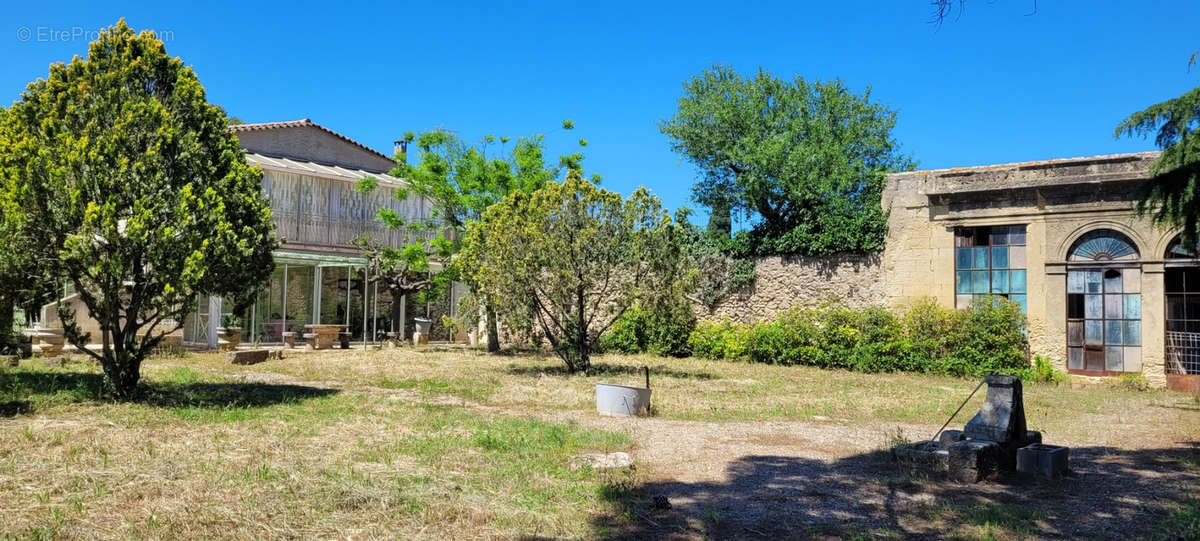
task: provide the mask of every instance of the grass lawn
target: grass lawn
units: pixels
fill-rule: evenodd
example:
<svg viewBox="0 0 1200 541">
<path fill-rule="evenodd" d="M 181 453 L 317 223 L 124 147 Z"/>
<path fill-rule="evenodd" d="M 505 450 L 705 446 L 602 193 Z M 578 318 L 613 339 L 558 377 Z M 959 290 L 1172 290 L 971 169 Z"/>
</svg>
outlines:
<svg viewBox="0 0 1200 541">
<path fill-rule="evenodd" d="M 596 359 L 598 375 L 565 375 L 555 358 L 527 355 L 491 356 L 456 348 L 303 354 L 248 367 L 227 365 L 222 354 L 199 354 L 153 359 L 144 366 L 145 399 L 119 405 L 97 400 L 98 370 L 83 360 L 52 369 L 33 359 L 0 373 L 0 536 L 22 538 L 585 538 L 961 537 L 982 539 L 1108 534 L 1200 535 L 1200 399 L 1173 393 L 1026 384 L 1027 421 L 1052 443 L 1071 444 L 1078 477 L 1063 483 L 951 485 L 896 469 L 878 453 L 898 431 L 913 438 L 928 438 L 975 386 L 976 381 L 901 374 L 876 375 L 702 360 L 607 356 Z M 595 417 L 592 386 L 599 381 L 640 385 L 642 364 L 650 366 L 655 418 L 614 421 Z M 635 472 L 572 471 L 567 461 L 580 452 L 630 451 L 639 459 Z M 654 510 L 645 504 L 657 494 L 669 495 L 674 510 Z M 962 425 L 979 406 L 979 393 L 952 425 Z M 1100 489 L 1124 486 L 1131 492 L 1097 499 Z M 1063 504 L 1043 508 L 1041 496 Z"/>
</svg>

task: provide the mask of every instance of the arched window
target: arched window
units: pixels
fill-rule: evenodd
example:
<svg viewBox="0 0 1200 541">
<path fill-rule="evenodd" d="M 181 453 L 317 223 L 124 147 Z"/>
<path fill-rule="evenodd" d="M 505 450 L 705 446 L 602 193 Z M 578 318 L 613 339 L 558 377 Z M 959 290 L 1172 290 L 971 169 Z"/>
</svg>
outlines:
<svg viewBox="0 0 1200 541">
<path fill-rule="evenodd" d="M 1139 254 L 1134 244 L 1127 236 L 1113 230 L 1097 230 L 1086 234 L 1075 242 L 1068 255 L 1068 262 L 1078 264 L 1068 268 L 1067 285 L 1067 325 L 1068 369 L 1074 372 L 1097 374 L 1141 371 L 1141 303 L 1140 294 L 1141 272 L 1137 264 Z"/>
<path fill-rule="evenodd" d="M 1110 261 L 1135 260 L 1139 259 L 1139 253 L 1133 243 L 1127 236 L 1115 231 L 1105 229 L 1087 233 L 1075 242 L 1070 251 L 1068 261 Z"/>
<path fill-rule="evenodd" d="M 1164 258 L 1171 259 L 1197 259 L 1200 246 L 1194 246 L 1188 247 L 1183 244 L 1180 237 L 1176 236 L 1169 244 Z"/>
</svg>

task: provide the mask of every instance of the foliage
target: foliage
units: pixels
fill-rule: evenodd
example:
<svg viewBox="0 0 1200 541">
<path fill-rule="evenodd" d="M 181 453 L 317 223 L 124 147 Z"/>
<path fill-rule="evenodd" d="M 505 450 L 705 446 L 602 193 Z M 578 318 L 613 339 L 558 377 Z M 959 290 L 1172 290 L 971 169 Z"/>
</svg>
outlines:
<svg viewBox="0 0 1200 541">
<path fill-rule="evenodd" d="M 866 372 L 908 371 L 965 376 L 976 376 L 992 372 L 1014 373 L 1026 369 L 1024 329 L 1025 321 L 1018 304 L 996 298 L 994 302 L 981 302 L 959 311 L 943 308 L 928 300 L 918 301 L 898 315 L 880 307 L 856 309 L 833 303 L 814 308 L 790 310 L 773 321 L 744 325 L 728 323 L 699 323 L 689 340 L 695 356 L 714 359 L 739 359 L 770 364 L 815 366 Z"/>
<path fill-rule="evenodd" d="M 634 305 L 617 320 L 610 331 L 602 336 L 600 348 L 605 351 L 616 351 L 627 354 L 650 353 L 657 356 L 674 357 L 685 357 L 691 354 L 689 338 L 697 323 L 689 302 L 685 299 L 675 299 L 675 302 L 666 302 L 651 308 L 645 308 L 640 305 Z"/>
<path fill-rule="evenodd" d="M 1139 214 L 1150 216 L 1155 223 L 1180 228 L 1183 246 L 1196 246 L 1200 238 L 1200 132 L 1195 131 L 1200 124 L 1200 86 L 1176 98 L 1153 105 L 1126 118 L 1116 128 L 1114 137 L 1129 136 L 1147 137 L 1153 134 L 1156 145 L 1162 149 L 1162 153 L 1150 168 L 1150 178 L 1140 184 L 1137 190 Z"/>
<path fill-rule="evenodd" d="M 116 398 L 126 399 L 135 395 L 142 361 L 170 332 L 176 331 L 199 295 L 234 295 L 242 308 L 252 299 L 248 291 L 268 278 L 273 267 L 271 252 L 276 246 L 269 209 L 262 195 L 261 173 L 247 165 L 235 137 L 227 131 L 224 111 L 208 103 L 195 73 L 179 59 L 170 57 L 152 32 L 137 34 L 122 21 L 107 29 L 90 45 L 88 57 L 52 65 L 48 77 L 32 82 L 4 116 L 0 131 L 1 206 L 6 227 L 23 232 L 40 273 L 71 285 L 101 327 L 101 350 L 86 349 L 90 336 L 80 332 L 73 313 L 59 307 L 68 341 L 103 365 L 107 385 Z"/>
<path fill-rule="evenodd" d="M 1033 380 L 1038 382 L 1059 384 L 1066 381 L 1066 374 L 1054 368 L 1049 358 L 1043 355 L 1038 354 L 1034 355 L 1033 374 Z"/>
<path fill-rule="evenodd" d="M 390 209 L 380 209 L 379 219 L 393 228 L 416 225 L 418 229 L 440 228 L 442 235 L 436 242 L 440 245 L 439 260 L 449 264 L 449 256 L 458 251 L 467 223 L 479 220 L 486 209 L 515 191 L 530 193 L 541 188 L 559 176 L 562 168 L 578 167 L 583 158 L 578 154 L 561 157 L 561 167 L 548 166 L 544 154 L 544 135 L 520 137 L 508 151 L 509 138 L 488 135 L 477 145 L 469 145 L 449 131 L 437 129 L 417 135 L 405 134 L 405 141 L 416 145 L 416 160 L 410 164 L 406 155 L 397 155 L 399 165 L 390 173 L 409 182 L 406 190 L 397 190 L 396 197 L 403 200 L 414 194 L 431 202 L 435 215 L 430 223 L 406 225 L 400 216 Z M 417 273 L 427 273 L 429 265 L 394 266 L 380 279 L 400 284 L 397 290 L 430 291 L 432 295 L 444 290 L 449 283 L 448 277 L 466 280 L 473 291 L 479 289 L 471 281 L 472 273 L 464 271 L 460 264 L 446 269 L 449 274 L 435 274 L 431 280 L 421 280 Z M 488 348 L 493 351 L 499 348 L 494 312 L 496 300 L 477 290 L 471 300 L 474 308 L 482 308 L 488 315 Z M 364 242 L 368 255 L 387 251 L 382 245 Z M 414 240 L 407 249 L 414 256 L 422 243 Z M 563 122 L 564 129 L 573 129 L 574 125 L 570 120 Z M 492 150 L 499 143 L 499 151 Z M 580 146 L 587 145 L 581 138 Z"/>
<path fill-rule="evenodd" d="M 724 299 L 732 293 L 746 289 L 753 285 L 756 279 L 755 261 L 746 256 L 740 245 L 745 236 L 730 237 L 727 232 L 713 231 L 711 220 L 709 229 L 703 231 L 689 221 L 690 210 L 685 207 L 678 210 L 675 218 L 686 253 L 697 272 L 693 299 L 711 311 Z"/>
<path fill-rule="evenodd" d="M 689 338 L 689 344 L 694 356 L 707 359 L 739 359 L 745 355 L 747 337 L 750 325 L 736 324 L 725 320 L 719 323 L 705 321 L 699 322 Z"/>
<path fill-rule="evenodd" d="M 686 290 L 690 277 L 673 221 L 661 207 L 660 200 L 641 187 L 627 199 L 583 179 L 581 171 L 572 170 L 563 183 L 552 182 L 531 194 L 517 191 L 486 211 L 481 221 L 469 223 L 465 249 L 461 254 L 463 264 L 481 290 L 501 301 L 497 307 L 500 317 L 512 322 L 532 319 L 571 372 L 589 370 L 591 350 L 603 334 L 633 305 L 653 306 Z"/>
<path fill-rule="evenodd" d="M 718 212 L 726 208 L 756 219 L 751 238 L 755 254 L 794 253 L 816 255 L 847 251 L 880 251 L 886 231 L 886 214 L 880 203 L 886 173 L 914 168 L 914 161 L 899 152 L 899 144 L 890 136 L 897 116 L 888 106 L 870 101 L 870 90 L 859 96 L 839 81 L 780 80 L 761 68 L 753 77 L 744 77 L 727 66 L 715 66 L 686 81 L 675 116 L 660 123 L 660 130 L 671 138 L 672 148 L 700 168 L 700 179 L 693 191 L 696 200 Z M 713 229 L 723 228 L 721 217 Z"/>
<path fill-rule="evenodd" d="M 1115 386 L 1121 389 L 1133 391 L 1150 391 L 1152 387 L 1142 373 L 1127 373 L 1114 378 L 1113 382 Z"/>
</svg>

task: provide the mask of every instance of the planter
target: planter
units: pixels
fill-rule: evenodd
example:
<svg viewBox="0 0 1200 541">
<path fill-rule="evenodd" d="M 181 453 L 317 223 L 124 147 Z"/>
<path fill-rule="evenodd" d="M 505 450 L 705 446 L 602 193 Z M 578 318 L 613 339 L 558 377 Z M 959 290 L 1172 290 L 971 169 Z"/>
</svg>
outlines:
<svg viewBox="0 0 1200 541">
<path fill-rule="evenodd" d="M 431 330 L 432 324 L 432 320 L 423 318 L 414 318 L 415 327 L 414 331 L 422 334 L 428 336 Z"/>
<path fill-rule="evenodd" d="M 240 343 L 242 335 L 242 329 L 239 327 L 218 327 L 218 346 L 221 351 L 228 351 L 236 349 Z"/>
<path fill-rule="evenodd" d="M 650 388 L 643 388 L 601 383 L 596 385 L 596 406 L 599 414 L 609 416 L 639 416 L 649 414 L 651 392 Z"/>
</svg>

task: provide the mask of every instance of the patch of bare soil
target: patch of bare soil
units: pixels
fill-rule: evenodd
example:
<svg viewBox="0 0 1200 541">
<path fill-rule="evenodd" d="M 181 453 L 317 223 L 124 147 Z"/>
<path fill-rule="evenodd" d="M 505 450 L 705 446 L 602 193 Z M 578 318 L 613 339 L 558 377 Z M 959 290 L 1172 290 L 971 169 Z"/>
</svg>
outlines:
<svg viewBox="0 0 1200 541">
<path fill-rule="evenodd" d="M 640 418 L 609 418 L 582 411 L 533 411 L 487 406 L 451 397 L 431 397 L 407 390 L 353 387 L 357 391 L 383 395 L 393 400 L 434 401 L 506 414 L 541 417 L 628 433 L 634 443 L 637 485 L 631 498 L 622 499 L 633 519 L 598 518 L 597 523 L 613 539 L 794 539 L 859 537 L 952 538 L 999 534 L 1000 538 L 1135 538 L 1163 520 L 1173 504 L 1200 491 L 1200 442 L 1148 442 L 1146 447 L 1133 449 L 1089 446 L 1084 442 L 1048 442 L 1071 445 L 1071 477 L 1059 480 L 1031 479 L 1010 475 L 979 484 L 959 484 L 899 466 L 886 451 L 897 428 L 914 437 L 929 437 L 938 427 L 921 425 L 853 426 L 808 422 L 711 422 Z M 341 387 L 337 382 L 311 382 L 280 375 L 245 372 L 238 374 L 247 381 Z M 651 503 L 656 496 L 666 496 L 671 509 L 655 509 Z"/>
<path fill-rule="evenodd" d="M 987 531 L 1011 538 L 1135 538 L 1165 518 L 1170 506 L 1200 488 L 1200 443 L 1179 443 L 1156 448 L 1130 449 L 1078 446 L 1071 449 L 1073 475 L 1063 480 L 1029 479 L 1011 475 L 979 484 L 958 484 L 898 466 L 884 450 L 894 427 L 863 428 L 804 422 L 722 423 L 638 419 L 600 422 L 632 432 L 641 485 L 632 505 L 634 524 L 610 525 L 614 538 L 727 539 L 841 538 L 854 536 L 923 538 L 976 537 Z M 652 510 L 651 501 L 657 495 L 668 497 L 671 510 Z M 919 435 L 937 428 L 909 426 L 904 432 Z"/>
</svg>

